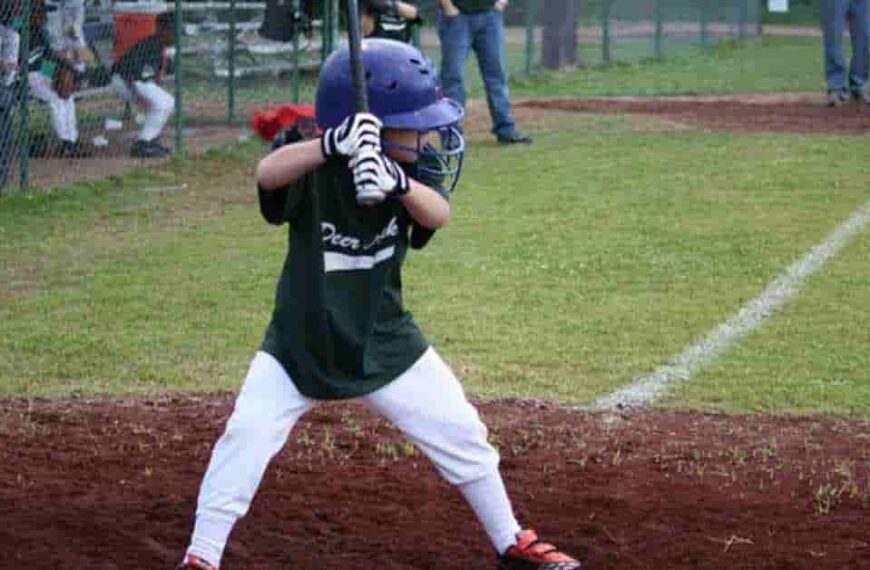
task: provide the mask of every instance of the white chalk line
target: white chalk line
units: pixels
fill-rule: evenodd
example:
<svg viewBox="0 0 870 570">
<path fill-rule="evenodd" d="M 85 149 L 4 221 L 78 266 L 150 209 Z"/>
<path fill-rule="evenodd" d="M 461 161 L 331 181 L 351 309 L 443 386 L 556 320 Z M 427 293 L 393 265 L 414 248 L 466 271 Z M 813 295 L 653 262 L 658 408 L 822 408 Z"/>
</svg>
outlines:
<svg viewBox="0 0 870 570">
<path fill-rule="evenodd" d="M 870 199 L 851 216 L 801 259 L 793 264 L 764 290 L 761 295 L 751 300 L 736 313 L 693 345 L 689 346 L 667 364 L 660 367 L 648 376 L 635 380 L 612 393 L 593 402 L 588 409 L 603 411 L 611 411 L 646 407 L 677 384 L 689 380 L 693 375 L 713 361 L 734 343 L 761 325 L 778 309 L 796 295 L 803 282 L 821 268 L 832 258 L 852 239 L 861 233 L 870 218 Z"/>
</svg>

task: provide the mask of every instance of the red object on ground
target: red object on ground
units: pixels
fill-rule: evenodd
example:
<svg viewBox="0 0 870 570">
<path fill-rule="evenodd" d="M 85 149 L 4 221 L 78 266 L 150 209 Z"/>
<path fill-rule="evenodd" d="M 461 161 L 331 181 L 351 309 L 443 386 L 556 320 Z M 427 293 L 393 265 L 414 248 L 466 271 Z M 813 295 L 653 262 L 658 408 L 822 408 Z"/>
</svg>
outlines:
<svg viewBox="0 0 870 570">
<path fill-rule="evenodd" d="M 299 127 L 302 132 L 310 131 L 307 135 L 316 132 L 315 117 L 315 110 L 313 105 L 287 103 L 274 108 L 255 111 L 252 118 L 252 128 L 260 137 L 267 141 L 272 141 L 281 130 L 295 126 Z"/>
</svg>

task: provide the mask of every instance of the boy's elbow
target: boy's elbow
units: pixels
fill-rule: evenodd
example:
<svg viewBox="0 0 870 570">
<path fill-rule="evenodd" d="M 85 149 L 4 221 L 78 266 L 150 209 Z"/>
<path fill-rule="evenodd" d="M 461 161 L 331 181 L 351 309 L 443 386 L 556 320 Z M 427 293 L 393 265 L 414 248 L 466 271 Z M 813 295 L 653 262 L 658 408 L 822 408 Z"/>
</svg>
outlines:
<svg viewBox="0 0 870 570">
<path fill-rule="evenodd" d="M 271 175 L 271 169 L 268 162 L 268 156 L 259 162 L 256 171 L 256 179 L 258 187 L 264 190 L 274 190 L 276 187 Z"/>
</svg>

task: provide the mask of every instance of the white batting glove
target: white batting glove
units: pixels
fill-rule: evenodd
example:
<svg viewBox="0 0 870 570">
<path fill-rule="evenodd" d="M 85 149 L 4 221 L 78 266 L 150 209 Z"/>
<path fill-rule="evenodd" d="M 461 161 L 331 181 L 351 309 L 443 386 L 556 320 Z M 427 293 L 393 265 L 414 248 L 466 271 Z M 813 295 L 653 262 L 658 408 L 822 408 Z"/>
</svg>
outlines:
<svg viewBox="0 0 870 570">
<path fill-rule="evenodd" d="M 339 126 L 325 130 L 321 139 L 321 149 L 324 157 L 340 156 L 351 157 L 355 155 L 363 148 L 372 148 L 379 152 L 381 148 L 380 140 L 382 123 L 377 117 L 369 113 L 357 113 L 346 118 Z"/>
<path fill-rule="evenodd" d="M 365 147 L 352 157 L 349 165 L 352 171 L 357 193 L 357 202 L 361 205 L 372 205 L 382 202 L 386 199 L 394 199 L 407 194 L 410 189 L 410 184 L 407 176 L 399 164 L 381 151 Z"/>
</svg>

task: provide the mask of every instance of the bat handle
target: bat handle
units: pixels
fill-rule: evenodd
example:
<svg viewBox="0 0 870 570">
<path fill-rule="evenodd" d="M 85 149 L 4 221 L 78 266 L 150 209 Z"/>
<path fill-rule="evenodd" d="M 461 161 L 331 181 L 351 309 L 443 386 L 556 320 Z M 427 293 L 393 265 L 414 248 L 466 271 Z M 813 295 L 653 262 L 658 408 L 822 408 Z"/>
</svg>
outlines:
<svg viewBox="0 0 870 570">
<path fill-rule="evenodd" d="M 384 192 L 376 189 L 371 189 L 373 190 L 357 191 L 356 200 L 359 206 L 371 206 L 379 204 L 385 200 L 386 196 Z"/>
</svg>

